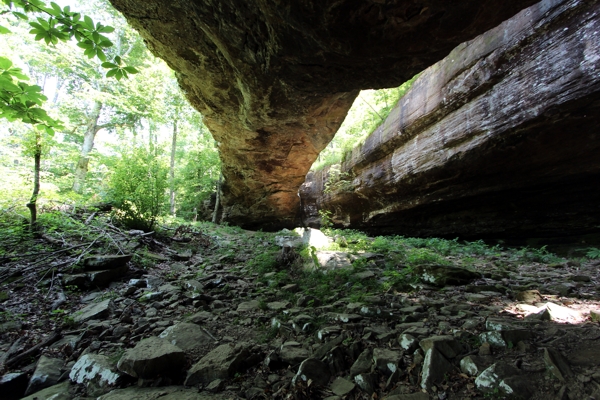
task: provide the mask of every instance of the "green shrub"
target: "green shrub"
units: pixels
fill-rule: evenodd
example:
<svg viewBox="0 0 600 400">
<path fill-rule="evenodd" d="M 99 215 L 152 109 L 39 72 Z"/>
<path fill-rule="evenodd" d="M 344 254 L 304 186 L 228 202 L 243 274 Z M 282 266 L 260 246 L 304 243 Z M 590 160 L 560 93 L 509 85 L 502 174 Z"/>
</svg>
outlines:
<svg viewBox="0 0 600 400">
<path fill-rule="evenodd" d="M 165 163 L 160 157 L 144 148 L 136 148 L 130 152 L 123 154 L 122 158 L 116 165 L 110 180 L 110 194 L 115 207 L 114 215 L 118 221 L 127 227 L 133 229 L 151 230 L 158 217 L 163 213 L 167 198 L 166 191 L 168 187 L 167 168 Z"/>
</svg>

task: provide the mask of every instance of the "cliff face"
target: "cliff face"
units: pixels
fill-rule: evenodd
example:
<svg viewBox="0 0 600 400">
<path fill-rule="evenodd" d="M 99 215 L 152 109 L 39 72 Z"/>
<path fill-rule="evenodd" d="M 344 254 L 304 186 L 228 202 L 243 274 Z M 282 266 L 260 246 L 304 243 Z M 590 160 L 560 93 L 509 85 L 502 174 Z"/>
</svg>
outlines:
<svg viewBox="0 0 600 400">
<path fill-rule="evenodd" d="M 387 119 L 360 147 L 349 153 L 341 167 L 344 181 L 336 183 L 330 182 L 328 193 L 323 193 L 329 170 L 309 174 L 301 190 L 306 221 L 313 225 L 319 222 L 318 209 L 333 211 L 336 224 L 365 230 L 413 235 L 481 236 L 486 235 L 554 235 L 579 234 L 595 230 L 600 226 L 600 47 L 600 2 L 596 0 L 545 0 L 471 41 L 460 45 L 443 60 L 425 71 Z"/>
<path fill-rule="evenodd" d="M 277 227 L 293 225 L 298 216 L 299 205 L 298 189 L 313 161 L 334 135 L 360 89 L 397 86 L 444 57 L 458 44 L 477 36 L 532 4 L 536 0 L 462 0 L 458 2 L 443 0 L 297 0 L 279 1 L 257 0 L 174 0 L 110 0 L 141 34 L 154 54 L 164 59 L 178 74 L 179 82 L 192 104 L 202 113 L 214 137 L 219 142 L 225 181 L 223 188 L 224 220 L 248 227 Z"/>
</svg>

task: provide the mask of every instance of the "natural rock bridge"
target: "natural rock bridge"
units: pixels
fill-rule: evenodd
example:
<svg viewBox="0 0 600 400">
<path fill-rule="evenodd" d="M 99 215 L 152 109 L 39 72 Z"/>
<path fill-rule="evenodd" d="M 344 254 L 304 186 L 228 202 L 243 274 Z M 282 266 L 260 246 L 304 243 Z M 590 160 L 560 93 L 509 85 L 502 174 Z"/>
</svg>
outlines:
<svg viewBox="0 0 600 400">
<path fill-rule="evenodd" d="M 193 105 L 202 112 L 213 135 L 219 143 L 225 181 L 223 186 L 224 220 L 247 227 L 279 228 L 298 224 L 301 210 L 298 190 L 317 155 L 333 137 L 360 89 L 397 86 L 447 56 L 459 44 L 473 39 L 534 4 L 534 0 L 466 0 L 454 3 L 443 0 L 335 0 L 312 1 L 217 0 L 164 2 L 157 0 L 111 0 L 145 39 L 150 49 L 177 71 L 179 82 Z M 497 204 L 510 208 L 512 224 L 532 210 L 539 211 L 532 223 L 556 214 L 556 210 L 570 202 L 559 194 L 579 192 L 591 194 L 591 201 L 576 201 L 579 209 L 591 210 L 599 195 L 596 187 L 586 191 L 581 184 L 598 176 L 597 139 L 591 130 L 597 122 L 598 37 L 594 30 L 598 12 L 598 0 L 547 0 L 515 17 L 492 33 L 455 49 L 453 60 L 447 59 L 421 78 L 415 89 L 392 115 L 396 122 L 389 122 L 344 167 L 358 178 L 354 192 L 321 197 L 318 183 L 302 191 L 308 196 L 305 210 L 309 215 L 319 207 L 335 209 L 339 220 L 353 226 L 398 231 L 417 224 L 419 234 L 436 233 L 445 213 L 455 213 L 442 234 L 459 232 L 460 219 L 472 208 L 489 215 Z M 512 67 L 527 64 L 527 58 L 556 68 Z M 554 227 L 561 230 L 572 207 L 568 207 Z M 468 217 L 484 223 L 505 223 L 499 219 L 480 220 L 476 213 Z M 565 67 L 567 72 L 552 75 L 553 82 L 546 82 L 546 74 Z M 566 88 L 545 93 L 539 84 Z M 584 29 L 587 37 L 573 36 L 573 30 Z M 531 180 L 537 185 L 529 196 Z M 590 149 L 586 153 L 578 150 L 580 145 Z M 586 67 L 572 67 L 586 60 Z M 477 224 L 464 224 L 467 231 Z M 479 96 L 497 99 L 479 101 Z M 548 207 L 537 207 L 541 199 Z M 493 90 L 497 84 L 506 90 Z"/>
</svg>

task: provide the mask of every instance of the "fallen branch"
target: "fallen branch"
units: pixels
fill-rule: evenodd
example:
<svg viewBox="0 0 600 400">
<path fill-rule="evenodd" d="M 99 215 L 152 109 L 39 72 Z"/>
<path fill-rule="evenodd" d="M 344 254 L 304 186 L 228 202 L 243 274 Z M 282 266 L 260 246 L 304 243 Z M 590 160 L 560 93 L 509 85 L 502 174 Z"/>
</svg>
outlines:
<svg viewBox="0 0 600 400">
<path fill-rule="evenodd" d="M 56 331 L 40 343 L 34 346 L 28 350 L 7 360 L 5 365 L 8 367 L 13 367 L 25 360 L 36 355 L 44 347 L 46 347 L 54 343 L 62 338 L 60 331 Z"/>
</svg>

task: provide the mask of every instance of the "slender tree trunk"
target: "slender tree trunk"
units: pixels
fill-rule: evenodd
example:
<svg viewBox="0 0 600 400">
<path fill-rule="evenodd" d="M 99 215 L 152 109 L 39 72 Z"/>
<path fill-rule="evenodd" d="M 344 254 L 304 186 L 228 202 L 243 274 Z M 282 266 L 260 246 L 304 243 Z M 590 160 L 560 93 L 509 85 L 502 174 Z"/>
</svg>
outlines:
<svg viewBox="0 0 600 400">
<path fill-rule="evenodd" d="M 99 102 L 95 102 L 94 107 L 88 121 L 84 135 L 84 139 L 75 172 L 75 177 L 72 189 L 77 193 L 82 193 L 89 165 L 89 153 L 92 151 L 96 134 L 101 129 L 98 125 L 98 121 L 102 110 L 103 104 Z"/>
<path fill-rule="evenodd" d="M 40 138 L 38 133 L 36 133 L 36 145 L 34 155 L 34 185 L 31 199 L 27 204 L 28 209 L 29 207 L 31 217 L 30 222 L 30 226 L 31 232 L 35 230 L 37 218 L 37 199 L 39 194 L 40 186 L 41 153 L 41 147 Z"/>
<path fill-rule="evenodd" d="M 177 139 L 178 120 L 176 116 L 173 120 L 173 127 L 172 142 L 170 164 L 170 214 L 174 217 L 176 213 L 175 206 L 175 162 Z"/>
<path fill-rule="evenodd" d="M 217 185 L 215 207 L 213 213 L 212 219 L 212 223 L 218 223 L 218 213 L 220 205 L 220 196 L 222 180 L 223 176 L 221 172 Z"/>
</svg>

